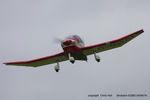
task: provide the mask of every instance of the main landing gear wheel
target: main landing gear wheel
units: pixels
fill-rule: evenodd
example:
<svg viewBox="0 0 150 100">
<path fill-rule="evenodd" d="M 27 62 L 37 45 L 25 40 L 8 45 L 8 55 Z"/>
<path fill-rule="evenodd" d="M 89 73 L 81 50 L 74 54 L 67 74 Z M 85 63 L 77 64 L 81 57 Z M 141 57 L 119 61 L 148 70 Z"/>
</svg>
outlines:
<svg viewBox="0 0 150 100">
<path fill-rule="evenodd" d="M 59 72 L 60 68 L 59 63 L 57 63 L 57 65 L 55 67 L 55 71 L 58 72 Z"/>
<path fill-rule="evenodd" d="M 59 69 L 54 70 L 57 72 L 59 72 Z"/>
<path fill-rule="evenodd" d="M 100 62 L 100 57 L 98 55 L 97 56 L 95 52 L 94 54 L 95 60 L 98 62 Z"/>
</svg>

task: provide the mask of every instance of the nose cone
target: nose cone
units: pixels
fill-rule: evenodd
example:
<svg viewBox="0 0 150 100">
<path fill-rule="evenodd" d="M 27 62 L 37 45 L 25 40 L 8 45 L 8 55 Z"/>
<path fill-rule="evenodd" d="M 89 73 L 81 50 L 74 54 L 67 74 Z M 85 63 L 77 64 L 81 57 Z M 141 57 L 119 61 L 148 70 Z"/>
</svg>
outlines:
<svg viewBox="0 0 150 100">
<path fill-rule="evenodd" d="M 72 40 L 66 40 L 62 43 L 65 45 L 70 45 L 71 41 Z"/>
</svg>

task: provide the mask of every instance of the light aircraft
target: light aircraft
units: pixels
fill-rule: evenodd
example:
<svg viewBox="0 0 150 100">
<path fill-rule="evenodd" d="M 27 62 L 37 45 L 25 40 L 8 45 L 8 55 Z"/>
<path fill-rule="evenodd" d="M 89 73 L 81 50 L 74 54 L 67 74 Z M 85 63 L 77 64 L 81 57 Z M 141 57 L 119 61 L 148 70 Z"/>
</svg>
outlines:
<svg viewBox="0 0 150 100">
<path fill-rule="evenodd" d="M 115 40 L 109 41 L 102 43 L 94 45 L 88 46 L 84 46 L 84 42 L 83 41 L 78 35 L 74 35 L 70 36 L 65 39 L 61 41 L 61 45 L 63 49 L 63 52 L 53 55 L 45 57 L 32 60 L 27 61 L 9 62 L 4 63 L 4 64 L 9 65 L 23 66 L 36 67 L 42 66 L 44 65 L 56 63 L 56 64 L 55 68 L 54 68 L 56 72 L 59 72 L 60 68 L 59 63 L 60 62 L 64 61 L 69 60 L 72 64 L 75 63 L 75 60 L 87 61 L 87 56 L 93 54 L 97 62 L 100 62 L 100 58 L 97 54 L 97 53 L 112 49 L 117 48 L 122 46 L 131 40 L 139 35 L 144 32 L 143 29 L 142 29 L 135 32 L 120 38 Z"/>
</svg>

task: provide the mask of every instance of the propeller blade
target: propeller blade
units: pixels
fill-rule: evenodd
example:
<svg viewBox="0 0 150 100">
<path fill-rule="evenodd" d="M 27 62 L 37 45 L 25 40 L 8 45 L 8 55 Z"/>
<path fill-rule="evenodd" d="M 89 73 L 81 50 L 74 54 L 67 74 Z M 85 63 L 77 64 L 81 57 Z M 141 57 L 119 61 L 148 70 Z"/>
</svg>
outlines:
<svg viewBox="0 0 150 100">
<path fill-rule="evenodd" d="M 54 42 L 57 43 L 62 43 L 64 41 L 62 39 L 58 38 L 54 38 Z"/>
</svg>

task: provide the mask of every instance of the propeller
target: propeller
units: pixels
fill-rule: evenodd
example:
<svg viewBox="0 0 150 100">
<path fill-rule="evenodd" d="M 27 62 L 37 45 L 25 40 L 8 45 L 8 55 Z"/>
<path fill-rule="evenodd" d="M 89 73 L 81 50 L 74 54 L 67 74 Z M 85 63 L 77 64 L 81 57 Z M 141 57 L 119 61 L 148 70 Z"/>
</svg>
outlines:
<svg viewBox="0 0 150 100">
<path fill-rule="evenodd" d="M 54 43 L 62 43 L 64 41 L 62 39 L 58 38 L 55 37 L 54 39 Z"/>
</svg>

